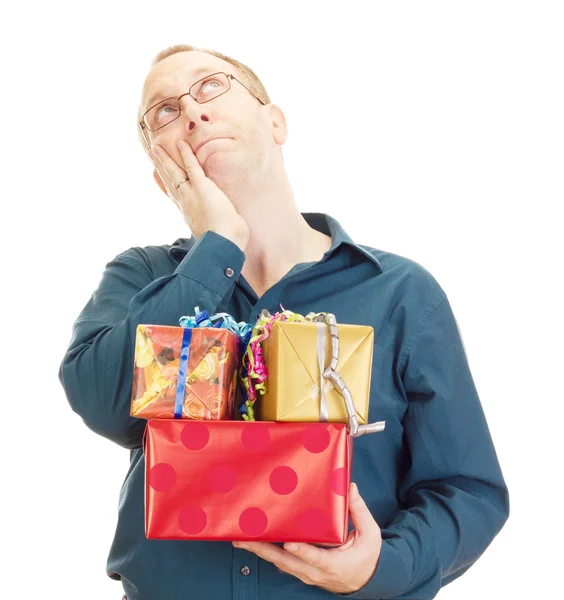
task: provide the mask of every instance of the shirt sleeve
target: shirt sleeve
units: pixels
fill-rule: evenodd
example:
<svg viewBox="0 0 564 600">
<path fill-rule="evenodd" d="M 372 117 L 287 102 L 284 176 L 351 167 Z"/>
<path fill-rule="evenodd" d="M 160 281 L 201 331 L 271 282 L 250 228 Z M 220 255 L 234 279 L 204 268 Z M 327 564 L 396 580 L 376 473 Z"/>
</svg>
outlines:
<svg viewBox="0 0 564 600">
<path fill-rule="evenodd" d="M 215 232 L 207 231 L 195 243 L 172 274 L 154 279 L 145 252 L 139 249 L 129 249 L 107 264 L 98 287 L 74 323 L 71 340 L 59 369 L 59 378 L 72 409 L 82 417 L 87 426 L 97 433 L 128 449 L 141 447 L 146 420 L 130 416 L 130 410 L 136 330 L 138 324 L 157 324 L 177 326 L 181 316 L 192 314 L 195 306 L 213 313 L 226 295 L 232 293 L 236 280 L 244 264 L 245 254 L 236 244 Z"/>
<path fill-rule="evenodd" d="M 408 402 L 403 425 L 410 458 L 410 466 L 399 487 L 400 505 L 404 507 L 382 531 L 383 544 L 377 569 L 367 585 L 347 597 L 380 600 L 433 599 L 442 587 L 460 576 L 476 562 L 503 526 L 509 515 L 509 497 L 485 417 L 471 373 L 459 328 L 447 298 L 443 297 L 423 323 L 410 350 L 402 380 Z"/>
</svg>

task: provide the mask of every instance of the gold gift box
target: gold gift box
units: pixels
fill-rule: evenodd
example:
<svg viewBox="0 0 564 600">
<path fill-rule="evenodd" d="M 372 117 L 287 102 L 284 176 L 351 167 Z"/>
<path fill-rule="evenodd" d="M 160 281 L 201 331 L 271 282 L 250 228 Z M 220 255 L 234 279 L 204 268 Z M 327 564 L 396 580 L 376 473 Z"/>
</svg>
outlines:
<svg viewBox="0 0 564 600">
<path fill-rule="evenodd" d="M 323 380 L 326 392 L 328 422 L 348 423 L 348 417 L 343 397 L 330 381 L 322 377 L 318 357 L 318 327 L 316 323 L 277 321 L 273 324 L 269 335 L 262 343 L 264 361 L 268 371 L 265 394 L 257 396 L 256 405 L 257 419 L 264 420 L 294 422 L 320 422 L 321 406 L 320 380 Z M 338 364 L 336 368 L 350 391 L 354 402 L 359 423 L 367 424 L 369 403 L 374 335 L 374 330 L 371 326 L 338 324 L 339 344 Z M 324 323 L 325 333 L 324 369 L 329 366 L 331 359 L 331 338 L 328 326 Z"/>
</svg>

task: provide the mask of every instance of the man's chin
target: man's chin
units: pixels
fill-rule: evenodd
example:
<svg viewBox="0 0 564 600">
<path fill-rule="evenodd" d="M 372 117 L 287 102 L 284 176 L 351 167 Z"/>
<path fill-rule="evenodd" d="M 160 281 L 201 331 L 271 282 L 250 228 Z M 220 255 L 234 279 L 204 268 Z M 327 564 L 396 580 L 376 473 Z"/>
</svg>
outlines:
<svg viewBox="0 0 564 600">
<path fill-rule="evenodd" d="M 226 178 L 232 178 L 234 174 L 240 174 L 241 172 L 246 170 L 245 165 L 223 152 L 215 152 L 207 158 L 202 166 L 202 168 L 207 177 L 215 181 L 218 180 L 223 180 Z"/>
</svg>

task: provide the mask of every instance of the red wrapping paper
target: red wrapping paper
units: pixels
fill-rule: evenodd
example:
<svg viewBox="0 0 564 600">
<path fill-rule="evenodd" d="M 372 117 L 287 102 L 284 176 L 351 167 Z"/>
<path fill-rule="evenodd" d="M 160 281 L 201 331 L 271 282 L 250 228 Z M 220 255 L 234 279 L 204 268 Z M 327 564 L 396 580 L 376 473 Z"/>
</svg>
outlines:
<svg viewBox="0 0 564 600">
<path fill-rule="evenodd" d="M 145 460 L 145 536 L 150 539 L 189 539 L 225 541 L 248 540 L 275 542 L 291 541 L 333 545 L 343 544 L 348 534 L 348 494 L 352 455 L 352 440 L 345 425 L 337 423 L 291 423 L 224 421 L 186 421 L 170 419 L 150 419 L 147 424 L 144 442 Z"/>
</svg>

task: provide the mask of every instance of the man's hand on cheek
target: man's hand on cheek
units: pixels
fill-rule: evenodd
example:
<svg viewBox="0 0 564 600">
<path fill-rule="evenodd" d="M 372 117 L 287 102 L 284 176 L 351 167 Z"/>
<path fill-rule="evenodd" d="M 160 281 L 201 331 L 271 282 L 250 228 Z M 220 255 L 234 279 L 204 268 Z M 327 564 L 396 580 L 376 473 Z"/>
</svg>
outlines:
<svg viewBox="0 0 564 600">
<path fill-rule="evenodd" d="M 271 543 L 255 542 L 232 542 L 235 547 L 245 549 L 272 563 L 281 570 L 295 576 L 308 585 L 314 585 L 335 593 L 351 593 L 360 589 L 371 579 L 377 567 L 382 543 L 380 528 L 372 516 L 364 501 L 360 496 L 355 484 L 351 484 L 350 501 L 350 517 L 355 529 L 349 533 L 347 541 L 340 547 L 325 549 L 304 543 L 287 543 L 281 548 Z"/>
<path fill-rule="evenodd" d="M 183 140 L 178 140 L 177 145 L 182 161 L 181 167 L 166 150 L 158 144 L 151 145 L 151 151 L 154 165 L 160 180 L 167 193 L 181 210 L 192 233 L 197 238 L 209 230 L 213 231 L 231 240 L 244 251 L 249 239 L 249 228 L 243 217 L 237 212 L 229 199 L 221 189 L 210 179 L 206 176 L 189 144 Z"/>
</svg>

